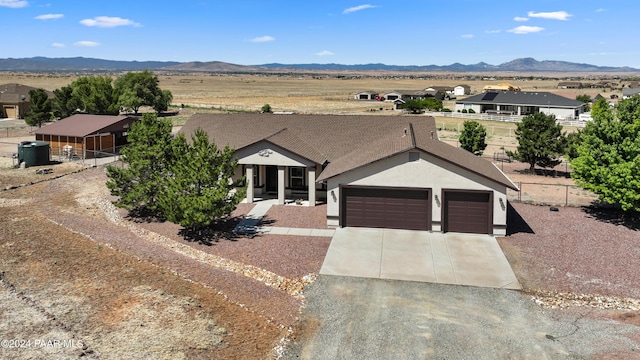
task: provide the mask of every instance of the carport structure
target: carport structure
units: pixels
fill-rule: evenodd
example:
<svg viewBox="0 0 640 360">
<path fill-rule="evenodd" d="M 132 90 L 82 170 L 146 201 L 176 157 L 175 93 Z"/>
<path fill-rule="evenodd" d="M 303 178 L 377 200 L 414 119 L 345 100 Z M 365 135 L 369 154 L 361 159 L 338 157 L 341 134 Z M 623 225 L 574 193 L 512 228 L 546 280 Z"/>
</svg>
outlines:
<svg viewBox="0 0 640 360">
<path fill-rule="evenodd" d="M 34 132 L 37 140 L 49 142 L 51 146 L 52 155 L 79 156 L 83 159 L 97 157 L 102 153 L 116 153 L 119 147 L 127 144 L 127 134 L 132 124 L 138 118 L 131 116 L 118 115 L 120 116 L 77 114 L 38 129 Z"/>
</svg>

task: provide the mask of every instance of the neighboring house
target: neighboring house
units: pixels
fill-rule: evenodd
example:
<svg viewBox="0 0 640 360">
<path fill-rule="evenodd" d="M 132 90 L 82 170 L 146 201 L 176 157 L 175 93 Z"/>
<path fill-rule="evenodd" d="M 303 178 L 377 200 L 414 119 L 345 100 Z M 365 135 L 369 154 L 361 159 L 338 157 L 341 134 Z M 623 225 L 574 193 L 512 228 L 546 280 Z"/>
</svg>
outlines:
<svg viewBox="0 0 640 360">
<path fill-rule="evenodd" d="M 563 82 L 559 82 L 557 86 L 560 89 L 582 89 L 584 86 L 582 82 L 570 81 L 567 81 Z"/>
<path fill-rule="evenodd" d="M 618 83 L 610 81 L 601 81 L 594 83 L 589 87 L 594 88 L 613 88 L 617 87 Z"/>
<path fill-rule="evenodd" d="M 605 99 L 602 95 L 598 93 L 591 101 L 592 104 L 595 104 L 598 100 L 603 99 Z"/>
<path fill-rule="evenodd" d="M 453 93 L 455 96 L 459 96 L 470 95 L 471 91 L 471 87 L 469 85 L 461 84 L 463 85 L 458 85 L 454 87 Z"/>
<path fill-rule="evenodd" d="M 633 81 L 627 86 L 630 88 L 640 88 L 640 81 Z"/>
<path fill-rule="evenodd" d="M 379 100 L 379 93 L 375 91 L 363 91 L 355 94 L 354 97 L 357 100 Z"/>
<path fill-rule="evenodd" d="M 640 94 L 640 88 L 623 88 L 622 91 L 623 99 L 627 99 L 635 95 Z"/>
<path fill-rule="evenodd" d="M 547 92 L 497 91 L 499 92 L 487 92 L 479 94 L 460 100 L 456 101 L 455 111 L 467 110 L 472 109 L 477 113 L 487 113 L 513 115 L 529 115 L 538 112 L 555 115 L 559 119 L 576 119 L 583 110 L 583 103 L 578 101 Z"/>
<path fill-rule="evenodd" d="M 30 100 L 29 91 L 38 89 L 33 87 L 14 83 L 6 84 L 0 85 L 0 118 L 17 118 L 22 119 L 29 113 L 31 104 Z M 46 91 L 49 98 L 53 98 L 53 93 L 49 91 Z"/>
<path fill-rule="evenodd" d="M 179 131 L 190 137 L 198 127 L 205 130 L 218 147 L 229 146 L 234 149 L 239 164 L 235 179 L 245 175 L 248 202 L 253 202 L 256 197 L 275 196 L 282 205 L 289 199 L 306 198 L 313 207 L 319 199 L 327 202 L 327 226 L 389 228 L 505 235 L 507 222 L 507 189 L 517 190 L 517 186 L 491 162 L 440 141 L 437 136 L 434 117 L 387 116 L 289 115 L 242 114 L 194 114 Z"/>
<path fill-rule="evenodd" d="M 399 99 L 406 101 L 409 100 L 422 100 L 428 98 L 435 98 L 440 100 L 444 100 L 444 94 L 433 90 L 429 91 L 425 90 L 395 90 L 384 95 L 386 101 L 393 101 Z"/>
<path fill-rule="evenodd" d="M 76 114 L 38 129 L 34 132 L 37 140 L 49 142 L 53 155 L 77 156 L 84 158 L 100 157 L 98 152 L 111 153 L 116 153 L 119 147 L 127 144 L 127 133 L 130 129 L 132 123 L 138 119 L 133 116 L 123 116 Z"/>
<path fill-rule="evenodd" d="M 502 91 L 512 91 L 512 92 L 521 90 L 520 87 L 514 86 L 508 83 L 499 83 L 501 84 L 493 85 L 487 85 L 483 87 L 483 92 Z"/>
</svg>

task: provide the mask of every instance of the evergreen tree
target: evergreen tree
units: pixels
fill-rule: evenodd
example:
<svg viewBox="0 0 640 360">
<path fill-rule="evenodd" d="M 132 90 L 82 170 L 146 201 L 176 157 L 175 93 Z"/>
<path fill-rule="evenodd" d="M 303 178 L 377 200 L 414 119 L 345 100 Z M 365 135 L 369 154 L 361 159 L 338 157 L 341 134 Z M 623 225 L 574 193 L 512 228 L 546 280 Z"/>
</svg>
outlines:
<svg viewBox="0 0 640 360">
<path fill-rule="evenodd" d="M 29 113 L 26 116 L 25 121 L 28 125 L 41 127 L 44 122 L 52 121 L 52 106 L 51 101 L 48 96 L 45 90 L 40 88 L 41 89 L 30 90 L 29 95 L 31 104 Z"/>
<path fill-rule="evenodd" d="M 566 142 L 562 130 L 562 125 L 558 124 L 554 115 L 549 115 L 539 112 L 525 117 L 517 124 L 517 128 L 515 132 L 518 145 L 516 152 L 508 151 L 508 154 L 518 160 L 530 164 L 529 170 L 532 171 L 536 165 L 543 167 L 554 167 L 562 161 L 559 158 L 564 152 Z"/>
<path fill-rule="evenodd" d="M 486 131 L 485 127 L 476 121 L 470 120 L 472 121 L 464 121 L 463 125 L 463 129 L 459 138 L 460 146 L 464 149 L 476 155 L 480 156 L 487 147 L 486 140 Z"/>
<path fill-rule="evenodd" d="M 126 165 L 122 168 L 111 165 L 106 166 L 109 179 L 106 185 L 110 189 L 111 194 L 118 197 L 114 204 L 125 209 L 139 211 L 146 211 L 156 215 L 162 212 L 157 203 L 158 197 L 164 190 L 170 159 L 170 147 L 172 139 L 171 131 L 172 127 L 170 120 L 158 120 L 154 114 L 144 114 L 141 120 L 133 123 L 128 135 L 129 146 L 123 147 L 121 161 Z"/>
<path fill-rule="evenodd" d="M 593 121 L 588 122 L 585 128 L 581 133 L 581 141 L 576 150 L 577 156 L 571 159 L 572 175 L 578 185 L 593 192 L 598 195 L 601 201 L 611 204 L 618 204 L 624 211 L 631 210 L 640 211 L 640 96 L 636 96 L 623 100 L 617 104 L 615 114 L 606 103 L 602 104 L 598 101 L 593 107 L 592 112 Z"/>
<path fill-rule="evenodd" d="M 168 220 L 194 230 L 209 226 L 218 218 L 228 215 L 234 210 L 239 202 L 245 197 L 246 189 L 237 190 L 235 185 L 231 180 L 238 162 L 234 157 L 234 151 L 228 147 L 219 150 L 215 143 L 210 143 L 207 134 L 202 129 L 197 129 L 191 138 L 191 144 L 188 143 L 185 136 L 181 134 L 173 140 L 171 148 L 172 158 L 176 160 L 170 162 L 169 169 L 170 176 L 166 180 L 166 186 L 159 199 L 163 214 Z"/>
</svg>

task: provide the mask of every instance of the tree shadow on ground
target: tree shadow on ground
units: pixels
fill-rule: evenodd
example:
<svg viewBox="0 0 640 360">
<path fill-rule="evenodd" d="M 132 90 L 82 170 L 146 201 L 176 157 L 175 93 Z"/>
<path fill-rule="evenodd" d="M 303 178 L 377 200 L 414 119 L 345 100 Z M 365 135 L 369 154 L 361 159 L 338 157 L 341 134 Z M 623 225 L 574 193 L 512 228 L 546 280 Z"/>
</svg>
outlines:
<svg viewBox="0 0 640 360">
<path fill-rule="evenodd" d="M 507 236 L 519 233 L 536 234 L 533 230 L 529 225 L 524 219 L 511 204 L 510 202 L 507 202 L 507 229 L 506 234 Z"/>
<path fill-rule="evenodd" d="M 634 211 L 622 211 L 618 206 L 604 205 L 595 202 L 590 206 L 581 207 L 582 209 L 587 215 L 587 216 L 602 222 L 623 226 L 631 230 L 638 231 L 640 230 L 640 212 Z"/>
<path fill-rule="evenodd" d="M 166 219 L 156 212 L 154 212 L 146 208 L 136 208 L 131 210 L 130 210 L 125 218 L 130 221 L 137 223 L 162 223 L 166 221 Z"/>
<path fill-rule="evenodd" d="M 550 177 L 559 178 L 557 177 L 571 178 L 571 172 L 569 171 L 553 169 L 545 169 L 535 168 L 532 170 L 528 169 L 513 170 L 516 173 L 527 175 L 532 175 Z"/>
<path fill-rule="evenodd" d="M 234 231 L 235 228 L 244 217 L 242 216 L 235 216 L 222 218 L 214 222 L 211 226 L 204 228 L 182 228 L 177 232 L 183 239 L 189 242 L 195 242 L 202 245 L 212 246 L 219 242 L 224 240 L 231 241 L 238 241 L 239 238 L 253 238 L 259 235 L 259 233 L 255 233 L 239 234 Z M 259 226 L 265 226 L 274 222 L 271 220 L 261 220 Z"/>
</svg>

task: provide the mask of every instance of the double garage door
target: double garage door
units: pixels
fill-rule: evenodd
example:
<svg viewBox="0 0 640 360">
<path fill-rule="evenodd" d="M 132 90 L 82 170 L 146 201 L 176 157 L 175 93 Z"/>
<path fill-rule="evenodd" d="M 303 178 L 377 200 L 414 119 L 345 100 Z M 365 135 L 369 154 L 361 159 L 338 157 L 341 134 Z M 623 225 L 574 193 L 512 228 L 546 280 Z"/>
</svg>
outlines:
<svg viewBox="0 0 640 360">
<path fill-rule="evenodd" d="M 342 192 L 341 226 L 425 230 L 431 230 L 431 189 L 401 189 L 372 187 L 368 188 L 357 188 L 343 187 Z M 443 212 L 443 231 L 448 232 L 477 233 L 490 234 L 492 229 L 492 219 L 491 194 L 487 192 L 444 191 Z"/>
<path fill-rule="evenodd" d="M 342 226 L 423 230 L 430 230 L 430 189 L 404 189 L 382 188 L 342 188 Z"/>
</svg>

